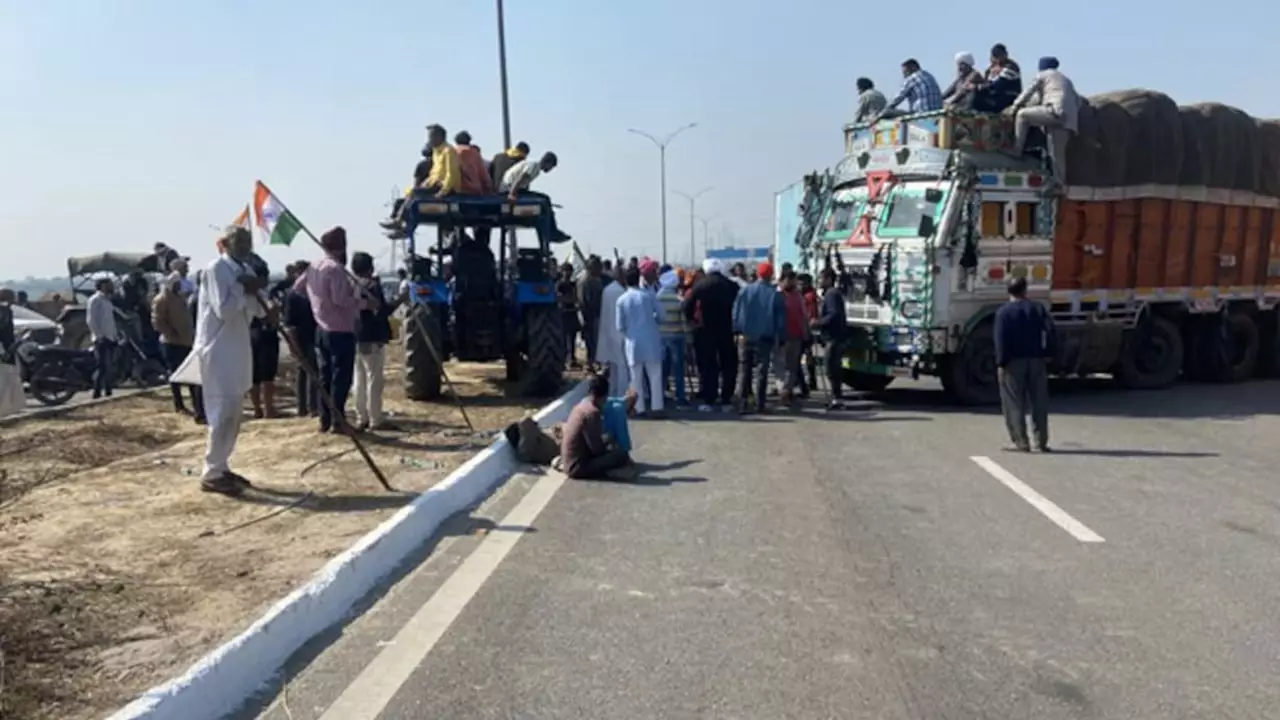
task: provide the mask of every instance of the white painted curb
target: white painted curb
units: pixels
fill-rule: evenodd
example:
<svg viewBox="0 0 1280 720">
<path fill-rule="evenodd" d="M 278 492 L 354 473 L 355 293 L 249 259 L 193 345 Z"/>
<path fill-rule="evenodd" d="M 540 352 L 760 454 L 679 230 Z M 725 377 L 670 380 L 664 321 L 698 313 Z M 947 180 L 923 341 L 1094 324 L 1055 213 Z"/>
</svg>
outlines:
<svg viewBox="0 0 1280 720">
<path fill-rule="evenodd" d="M 475 505 L 516 470 L 518 462 L 504 436 L 500 438 L 323 567 L 307 584 L 285 597 L 245 631 L 200 659 L 183 675 L 151 689 L 107 720 L 214 720 L 238 709 L 247 699 L 262 688 L 303 644 L 346 618 L 355 603 L 372 590 L 408 556 L 421 547 L 447 518 Z M 534 417 L 543 426 L 563 421 L 586 392 L 585 380 L 537 413 Z"/>
</svg>

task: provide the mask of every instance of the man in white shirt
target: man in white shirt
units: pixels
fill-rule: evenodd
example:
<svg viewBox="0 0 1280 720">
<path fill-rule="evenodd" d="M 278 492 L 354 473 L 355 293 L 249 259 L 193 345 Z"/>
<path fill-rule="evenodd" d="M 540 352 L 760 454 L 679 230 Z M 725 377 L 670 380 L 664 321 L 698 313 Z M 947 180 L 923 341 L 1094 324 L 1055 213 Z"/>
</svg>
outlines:
<svg viewBox="0 0 1280 720">
<path fill-rule="evenodd" d="M 546 194 L 530 190 L 530 184 L 542 174 L 552 171 L 558 164 L 558 159 L 554 152 L 547 152 L 538 160 L 524 159 L 511 166 L 503 175 L 498 190 L 507 195 L 508 200 L 514 201 L 521 196 L 541 198 L 550 203 L 550 198 Z M 559 243 L 568 241 L 572 238 L 558 229 L 553 210 L 550 218 L 551 242 Z"/>
<path fill-rule="evenodd" d="M 203 397 L 209 432 L 201 483 L 201 490 L 233 496 L 241 494 L 251 483 L 229 469 L 229 459 L 234 450 L 240 429 L 244 396 L 253 387 L 253 374 L 250 325 L 253 318 L 264 316 L 264 303 L 253 298 L 267 285 L 248 265 L 252 252 L 252 237 L 247 229 L 233 225 L 219 240 L 221 255 L 205 269 L 199 294 L 195 344 L 187 360 L 172 375 L 181 382 L 189 382 L 198 377 L 198 383 L 203 386 Z"/>
<path fill-rule="evenodd" d="M 1038 126 L 1044 130 L 1053 166 L 1053 173 L 1059 185 L 1065 185 L 1067 181 L 1066 160 L 1067 145 L 1071 135 L 1078 131 L 1078 117 L 1080 99 L 1071 80 L 1058 70 L 1059 62 L 1055 57 L 1042 57 L 1039 62 L 1039 71 L 1030 84 L 1005 112 L 1015 115 L 1015 141 L 1014 154 L 1020 156 L 1025 146 L 1027 134 L 1031 126 Z M 1033 105 L 1029 105 L 1033 100 L 1038 101 Z"/>
<path fill-rule="evenodd" d="M 109 397 L 113 395 L 114 372 L 114 360 L 118 345 L 119 335 L 114 313 L 115 312 L 113 300 L 114 287 L 111 278 L 101 278 L 96 283 L 96 292 L 90 298 L 86 306 L 86 319 L 91 338 L 95 364 L 93 383 L 93 398 Z"/>
</svg>

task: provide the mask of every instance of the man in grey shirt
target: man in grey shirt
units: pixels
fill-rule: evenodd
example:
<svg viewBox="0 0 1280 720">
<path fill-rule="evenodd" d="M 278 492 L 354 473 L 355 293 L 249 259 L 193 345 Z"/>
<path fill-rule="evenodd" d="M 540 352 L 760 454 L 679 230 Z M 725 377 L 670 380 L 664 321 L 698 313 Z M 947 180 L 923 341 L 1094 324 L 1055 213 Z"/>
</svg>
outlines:
<svg viewBox="0 0 1280 720">
<path fill-rule="evenodd" d="M 854 120 L 856 124 L 866 123 L 877 117 L 885 110 L 887 103 L 885 96 L 879 91 L 875 89 L 872 81 L 865 77 L 861 77 L 856 80 L 856 85 L 858 92 L 858 103 Z"/>
<path fill-rule="evenodd" d="M 1021 94 L 1005 112 L 1015 116 L 1015 142 L 1013 150 L 1015 155 L 1021 155 L 1026 142 L 1029 129 L 1033 126 L 1041 127 L 1046 135 L 1055 178 L 1059 185 L 1065 185 L 1067 181 L 1066 152 L 1069 139 L 1078 131 L 1078 117 L 1080 99 L 1071 80 L 1058 70 L 1059 62 L 1055 57 L 1042 57 L 1039 62 L 1039 72 Z"/>
</svg>

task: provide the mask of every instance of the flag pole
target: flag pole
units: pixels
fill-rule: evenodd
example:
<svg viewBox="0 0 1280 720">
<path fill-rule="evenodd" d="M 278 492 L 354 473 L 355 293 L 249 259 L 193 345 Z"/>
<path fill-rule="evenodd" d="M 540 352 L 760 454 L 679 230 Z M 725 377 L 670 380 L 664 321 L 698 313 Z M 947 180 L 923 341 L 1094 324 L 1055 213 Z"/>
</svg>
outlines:
<svg viewBox="0 0 1280 720">
<path fill-rule="evenodd" d="M 421 318 L 411 311 L 408 315 L 412 318 L 417 326 L 426 346 L 440 370 L 441 375 L 455 401 L 461 415 L 470 432 L 475 433 L 476 429 L 470 420 L 464 404 L 461 398 L 444 367 L 443 357 L 439 353 L 422 323 Z M 303 224 L 296 214 L 292 213 L 279 197 L 267 186 L 259 180 L 262 186 L 280 205 L 282 210 L 290 214 L 298 224 L 299 228 L 318 246 L 324 249 L 319 239 Z M 366 294 L 370 294 L 357 282 L 356 287 Z M 344 267 L 349 277 L 356 279 L 349 269 Z"/>
</svg>

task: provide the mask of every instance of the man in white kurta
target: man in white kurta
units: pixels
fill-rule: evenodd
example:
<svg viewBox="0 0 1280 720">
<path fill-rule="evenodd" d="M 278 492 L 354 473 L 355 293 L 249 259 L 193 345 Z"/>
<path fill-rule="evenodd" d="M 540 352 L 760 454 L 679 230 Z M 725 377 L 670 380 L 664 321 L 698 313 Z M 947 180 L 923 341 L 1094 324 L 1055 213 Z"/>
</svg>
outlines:
<svg viewBox="0 0 1280 720">
<path fill-rule="evenodd" d="M 234 450 L 240 429 L 244 397 L 252 385 L 252 359 L 250 339 L 250 321 L 263 315 L 263 305 L 251 295 L 261 290 L 262 281 L 244 264 L 252 253 L 252 237 L 244 228 L 234 228 L 225 235 L 221 243 L 225 250 L 202 274 L 198 300 L 195 344 L 188 361 L 198 364 L 209 431 L 201 484 L 202 490 L 238 496 L 250 483 L 229 469 L 229 459 Z M 180 367 L 174 375 L 181 375 L 185 367 Z"/>
<path fill-rule="evenodd" d="M 626 290 L 622 281 L 617 279 L 605 287 L 602 293 L 596 356 L 597 362 L 609 373 L 611 397 L 619 397 L 623 395 L 630 384 L 630 375 L 625 356 L 624 339 L 618 328 L 616 318 L 616 304 Z"/>
</svg>

